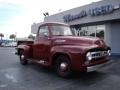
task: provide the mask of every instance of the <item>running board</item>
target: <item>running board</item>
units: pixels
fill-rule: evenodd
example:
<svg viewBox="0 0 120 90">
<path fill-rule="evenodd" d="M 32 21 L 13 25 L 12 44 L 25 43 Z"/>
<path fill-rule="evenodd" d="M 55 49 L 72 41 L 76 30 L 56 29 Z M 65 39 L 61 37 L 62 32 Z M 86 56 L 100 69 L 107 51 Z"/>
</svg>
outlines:
<svg viewBox="0 0 120 90">
<path fill-rule="evenodd" d="M 48 66 L 48 62 L 47 62 L 44 60 L 32 59 L 26 59 L 29 61 L 33 62 L 44 65 Z"/>
<path fill-rule="evenodd" d="M 34 59 L 26 59 L 29 61 L 35 62 L 40 64 L 44 64 L 46 62 L 44 60 L 40 60 Z"/>
</svg>

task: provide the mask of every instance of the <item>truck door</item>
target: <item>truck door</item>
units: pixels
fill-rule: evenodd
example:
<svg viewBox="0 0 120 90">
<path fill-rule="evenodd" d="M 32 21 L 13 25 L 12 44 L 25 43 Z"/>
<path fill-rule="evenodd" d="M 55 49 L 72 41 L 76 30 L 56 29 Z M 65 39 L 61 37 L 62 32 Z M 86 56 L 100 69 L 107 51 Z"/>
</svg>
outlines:
<svg viewBox="0 0 120 90">
<path fill-rule="evenodd" d="M 35 59 L 40 60 L 48 61 L 49 59 L 50 52 L 50 48 L 51 40 L 49 40 L 50 33 L 47 25 L 43 25 L 45 26 L 41 26 L 38 31 L 37 36 L 34 42 L 33 51 L 33 55 Z"/>
</svg>

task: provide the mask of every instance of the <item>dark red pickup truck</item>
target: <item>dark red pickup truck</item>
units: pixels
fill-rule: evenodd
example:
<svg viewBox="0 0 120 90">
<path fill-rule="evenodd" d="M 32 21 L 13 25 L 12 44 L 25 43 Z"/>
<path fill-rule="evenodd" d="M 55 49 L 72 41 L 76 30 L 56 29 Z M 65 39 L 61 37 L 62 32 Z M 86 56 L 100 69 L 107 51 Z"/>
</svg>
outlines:
<svg viewBox="0 0 120 90">
<path fill-rule="evenodd" d="M 108 66 L 111 61 L 110 58 L 111 52 L 111 48 L 107 46 L 103 40 L 99 38 L 85 37 L 80 37 L 74 36 L 70 29 L 68 25 L 60 23 L 56 23 L 50 22 L 52 23 L 43 23 L 39 26 L 38 31 L 36 37 L 34 41 L 29 43 L 24 43 L 20 45 L 16 48 L 17 52 L 17 54 L 20 58 L 20 60 L 21 64 L 25 65 L 28 64 L 28 61 L 32 61 L 40 64 L 45 66 L 49 66 L 54 68 L 58 75 L 62 76 L 63 77 L 67 77 L 71 75 L 72 71 L 90 72 L 95 70 L 100 69 L 103 67 Z"/>
</svg>

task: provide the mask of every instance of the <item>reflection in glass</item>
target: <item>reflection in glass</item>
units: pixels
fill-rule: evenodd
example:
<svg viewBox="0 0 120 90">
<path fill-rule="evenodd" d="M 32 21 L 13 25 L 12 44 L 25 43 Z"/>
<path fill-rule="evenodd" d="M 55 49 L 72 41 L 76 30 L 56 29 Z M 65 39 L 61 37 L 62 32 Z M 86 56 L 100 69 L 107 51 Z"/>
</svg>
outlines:
<svg viewBox="0 0 120 90">
<path fill-rule="evenodd" d="M 104 39 L 105 25 L 94 25 L 96 26 L 91 26 L 81 27 L 81 30 L 79 30 L 79 36 L 87 36 L 98 37 Z"/>
</svg>

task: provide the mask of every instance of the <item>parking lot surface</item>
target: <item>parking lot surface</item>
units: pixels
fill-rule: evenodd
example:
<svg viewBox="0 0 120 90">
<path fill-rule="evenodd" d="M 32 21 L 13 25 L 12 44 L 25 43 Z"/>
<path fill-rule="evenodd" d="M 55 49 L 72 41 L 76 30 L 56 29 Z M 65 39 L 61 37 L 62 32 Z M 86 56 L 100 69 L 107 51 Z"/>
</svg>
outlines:
<svg viewBox="0 0 120 90">
<path fill-rule="evenodd" d="M 119 90 L 120 86 L 120 59 L 118 58 L 113 58 L 113 64 L 107 67 L 96 72 L 89 73 L 83 74 L 79 73 L 75 73 L 72 78 L 68 79 L 64 79 L 56 75 L 53 70 L 40 66 L 41 65 L 31 63 L 26 66 L 22 66 L 19 62 L 19 57 L 14 54 L 15 53 L 15 49 L 14 48 L 6 47 L 0 47 L 0 90 Z"/>
</svg>

